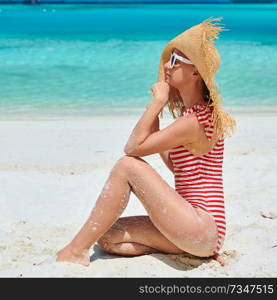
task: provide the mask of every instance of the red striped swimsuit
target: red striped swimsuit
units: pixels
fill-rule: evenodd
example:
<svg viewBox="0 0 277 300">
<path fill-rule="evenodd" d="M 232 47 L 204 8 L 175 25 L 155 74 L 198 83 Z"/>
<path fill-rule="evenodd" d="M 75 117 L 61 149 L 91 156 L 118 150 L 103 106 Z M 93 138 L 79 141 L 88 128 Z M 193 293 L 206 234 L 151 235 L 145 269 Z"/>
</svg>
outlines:
<svg viewBox="0 0 277 300">
<path fill-rule="evenodd" d="M 175 147 L 169 151 L 169 155 L 174 167 L 175 190 L 195 208 L 200 208 L 212 215 L 214 217 L 218 231 L 218 240 L 216 252 L 221 248 L 225 237 L 226 226 L 225 219 L 225 210 L 223 184 L 222 169 L 224 149 L 224 138 L 218 140 L 211 151 L 204 155 L 196 157 L 183 146 L 179 146 Z M 202 104 L 196 104 L 191 107 L 182 111 L 182 115 L 187 115 L 195 112 L 199 123 L 204 125 L 205 133 L 208 139 L 211 140 L 213 129 L 211 115 L 210 111 L 206 110 L 206 105 Z"/>
</svg>

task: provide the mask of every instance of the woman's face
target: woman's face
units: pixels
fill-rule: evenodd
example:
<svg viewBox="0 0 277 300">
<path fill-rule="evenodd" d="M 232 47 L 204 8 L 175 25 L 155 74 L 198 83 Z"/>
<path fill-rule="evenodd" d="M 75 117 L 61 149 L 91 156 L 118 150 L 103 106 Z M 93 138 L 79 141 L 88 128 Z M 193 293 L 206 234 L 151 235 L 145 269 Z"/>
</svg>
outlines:
<svg viewBox="0 0 277 300">
<path fill-rule="evenodd" d="M 170 85 L 178 89 L 185 84 L 186 84 L 190 83 L 192 73 L 195 68 L 195 66 L 190 64 L 186 64 L 186 63 L 176 59 L 174 66 L 170 70 L 170 58 L 164 65 L 165 81 Z M 173 48 L 171 52 L 172 53 L 174 52 L 179 55 L 183 57 L 188 59 L 188 57 L 186 56 L 180 51 L 176 48 Z"/>
</svg>

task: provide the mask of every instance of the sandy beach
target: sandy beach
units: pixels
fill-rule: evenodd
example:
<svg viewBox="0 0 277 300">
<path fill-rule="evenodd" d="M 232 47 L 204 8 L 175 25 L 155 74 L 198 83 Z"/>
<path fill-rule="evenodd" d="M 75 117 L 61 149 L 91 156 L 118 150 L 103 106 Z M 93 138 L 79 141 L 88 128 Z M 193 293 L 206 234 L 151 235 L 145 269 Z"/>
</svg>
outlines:
<svg viewBox="0 0 277 300">
<path fill-rule="evenodd" d="M 181 255 L 152 254 L 134 257 L 123 257 L 104 253 L 95 244 L 91 249 L 91 263 L 89 268 L 70 263 L 55 263 L 38 266 L 33 265 L 54 254 L 71 240 L 88 216 L 116 160 L 124 155 L 123 148 L 140 115 L 91 117 L 86 119 L 42 120 L 0 120 L 0 195 L 1 217 L 0 240 L 0 277 L 277 277 L 277 189 L 276 180 L 277 158 L 277 138 L 275 126 L 277 122 L 277 113 L 252 113 L 247 114 L 243 113 L 234 113 L 237 123 L 237 129 L 232 138 L 225 139 L 224 176 L 224 186 L 227 228 L 225 242 L 220 252 L 228 263 L 223 267 L 213 260 Z M 158 154 L 142 157 L 149 162 L 170 185 L 174 187 L 174 177 L 163 163 Z M 132 193 L 127 208 L 121 216 L 136 215 L 147 215 L 146 210 Z M 161 120 L 161 128 L 173 121 L 169 116 Z"/>
</svg>

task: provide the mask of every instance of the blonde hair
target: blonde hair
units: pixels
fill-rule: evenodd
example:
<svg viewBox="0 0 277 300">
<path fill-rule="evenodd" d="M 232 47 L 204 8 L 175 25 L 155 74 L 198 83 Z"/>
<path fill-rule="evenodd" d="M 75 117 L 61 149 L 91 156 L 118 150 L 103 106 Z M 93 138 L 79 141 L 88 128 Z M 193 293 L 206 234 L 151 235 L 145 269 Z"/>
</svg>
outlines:
<svg viewBox="0 0 277 300">
<path fill-rule="evenodd" d="M 224 111 L 221 107 L 217 105 L 215 106 L 211 97 L 210 92 L 205 83 L 202 78 L 203 94 L 204 100 L 207 104 L 207 108 L 211 108 L 213 124 L 216 130 L 215 131 L 218 138 L 221 137 L 226 138 L 227 136 L 231 137 L 233 133 L 236 129 L 236 121 L 231 115 Z M 178 90 L 172 86 L 170 86 L 169 93 L 169 100 L 167 104 L 168 109 L 173 118 L 175 119 L 181 116 L 182 112 L 185 107 L 182 99 L 180 94 Z M 160 115 L 163 119 L 163 108 Z"/>
</svg>

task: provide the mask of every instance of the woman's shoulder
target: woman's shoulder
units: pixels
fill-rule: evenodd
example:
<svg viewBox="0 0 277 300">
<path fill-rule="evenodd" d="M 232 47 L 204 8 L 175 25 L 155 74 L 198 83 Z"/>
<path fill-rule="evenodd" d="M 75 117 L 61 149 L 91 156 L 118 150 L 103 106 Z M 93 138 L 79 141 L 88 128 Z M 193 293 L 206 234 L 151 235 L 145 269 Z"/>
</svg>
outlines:
<svg viewBox="0 0 277 300">
<path fill-rule="evenodd" d="M 197 141 L 196 142 L 183 145 L 181 145 L 195 156 L 201 156 L 207 154 L 213 150 L 216 146 L 224 144 L 224 140 L 220 138 L 218 138 L 214 136 L 211 140 L 212 141 L 208 141 L 205 136 L 205 138 L 201 138 Z"/>
<path fill-rule="evenodd" d="M 212 117 L 212 110 L 213 108 L 205 104 L 194 104 L 194 105 L 188 108 L 186 108 L 182 109 L 182 115 L 188 118 L 192 117 L 196 120 L 194 121 L 197 122 L 199 126 L 204 132 L 208 139 L 211 140 L 211 138 L 213 134 L 213 126 L 214 128 Z"/>
<path fill-rule="evenodd" d="M 206 134 L 202 130 L 199 136 L 198 140 L 192 143 L 187 144 L 183 145 L 186 149 L 190 151 L 194 156 L 201 156 L 206 154 L 210 152 L 219 144 L 224 144 L 224 139 L 220 136 L 217 135 L 217 131 L 215 129 L 212 136 L 210 140 L 208 139 L 207 138 Z"/>
</svg>

